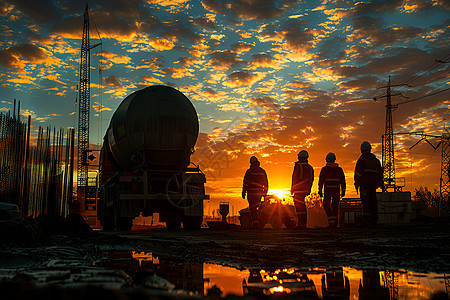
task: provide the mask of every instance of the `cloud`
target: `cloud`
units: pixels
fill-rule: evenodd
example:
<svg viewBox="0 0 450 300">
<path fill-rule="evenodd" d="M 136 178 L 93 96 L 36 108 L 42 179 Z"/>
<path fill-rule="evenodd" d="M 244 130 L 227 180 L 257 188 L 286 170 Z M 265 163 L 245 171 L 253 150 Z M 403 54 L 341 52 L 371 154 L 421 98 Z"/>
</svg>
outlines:
<svg viewBox="0 0 450 300">
<path fill-rule="evenodd" d="M 362 76 L 355 79 L 344 82 L 339 82 L 338 84 L 341 89 L 349 90 L 356 89 L 371 89 L 382 84 L 382 83 L 378 77 L 369 75 L 367 76 Z"/>
<path fill-rule="evenodd" d="M 423 33 L 422 29 L 415 27 L 404 27 L 396 26 L 387 28 L 383 28 L 381 21 L 381 19 L 364 16 L 352 18 L 353 26 L 355 31 L 352 35 L 352 39 L 367 39 L 373 42 L 375 46 L 384 45 L 393 45 L 403 43 L 409 39 L 417 37 L 421 37 Z"/>
<path fill-rule="evenodd" d="M 180 64 L 186 67 L 189 67 L 195 64 L 201 63 L 200 62 L 198 59 L 190 57 L 182 56 L 184 57 L 180 57 L 175 63 L 176 63 Z"/>
<path fill-rule="evenodd" d="M 264 77 L 264 75 L 260 73 L 251 74 L 247 71 L 236 71 L 228 75 L 229 81 L 225 82 L 226 85 L 232 87 L 236 87 L 246 85 L 251 85 Z"/>
<path fill-rule="evenodd" d="M 160 80 L 152 76 L 147 76 L 143 75 L 145 76 L 141 76 L 145 81 L 147 83 L 153 83 L 162 84 L 164 83 Z"/>
<path fill-rule="evenodd" d="M 354 16 L 358 16 L 369 15 L 385 12 L 392 12 L 400 9 L 403 4 L 403 0 L 373 0 L 368 2 L 359 2 L 352 8 L 348 10 L 348 15 Z"/>
<path fill-rule="evenodd" d="M 212 20 L 206 17 L 202 17 L 194 20 L 194 25 L 208 28 L 213 29 L 214 29 L 218 26 Z"/>
<path fill-rule="evenodd" d="M 257 54 L 253 54 L 251 59 L 249 63 L 250 69 L 255 69 L 259 67 L 266 68 L 273 68 L 277 66 L 278 62 L 273 58 L 272 58 L 270 54 L 264 53 L 259 53 Z"/>
<path fill-rule="evenodd" d="M 20 44 L 0 51 L 0 64 L 7 68 L 18 68 L 23 69 L 25 62 L 36 64 L 40 64 L 46 62 L 48 57 L 47 52 L 43 49 L 39 47 L 34 44 Z"/>
<path fill-rule="evenodd" d="M 190 71 L 189 69 L 183 67 L 179 68 L 170 67 L 162 70 L 161 71 L 161 72 L 170 76 L 173 78 L 182 78 L 186 76 L 190 76 L 190 77 L 194 76 Z"/>
<path fill-rule="evenodd" d="M 61 8 L 56 6 L 53 1 L 45 0 L 35 0 L 31 1 L 23 0 L 7 0 L 4 2 L 14 6 L 14 8 L 24 14 L 30 18 L 34 21 L 44 24 L 52 21 L 61 19 L 63 16 L 63 12 Z"/>
<path fill-rule="evenodd" d="M 237 57 L 236 53 L 230 50 L 226 50 L 224 51 L 214 51 L 209 54 L 211 58 L 210 62 L 215 69 L 226 69 L 234 67 L 239 65 L 243 62 Z"/>
<path fill-rule="evenodd" d="M 241 18 L 249 20 L 255 20 L 253 19 L 263 20 L 267 20 L 276 17 L 281 16 L 283 13 L 276 1 L 272 0 L 251 0 L 253 1 L 245 0 L 202 0 L 202 4 L 205 9 L 212 12 L 223 15 L 228 16 Z"/>
<path fill-rule="evenodd" d="M 234 52 L 239 53 L 237 54 L 249 51 L 255 46 L 252 44 L 242 42 L 238 42 L 231 45 L 231 46 Z"/>
<path fill-rule="evenodd" d="M 285 47 L 289 49 L 295 53 L 301 54 L 305 54 L 314 47 L 314 42 L 315 38 L 326 34 L 323 30 L 310 29 L 306 29 L 306 24 L 303 20 L 297 19 L 292 19 L 285 24 L 281 28 L 281 33 L 285 40 Z"/>
<path fill-rule="evenodd" d="M 135 13 L 129 9 L 122 11 L 117 11 L 117 8 L 111 8 L 110 10 L 106 9 L 93 10 L 91 13 L 100 32 L 101 36 L 116 39 L 120 41 L 127 42 L 133 41 L 139 32 L 138 22 L 132 20 L 137 17 L 136 14 L 142 14 L 142 10 Z M 71 16 L 65 18 L 51 27 L 49 31 L 51 33 L 56 34 L 65 38 L 76 39 L 80 39 L 81 37 L 82 16 Z M 151 28 L 149 24 L 142 20 L 142 29 L 146 29 Z M 91 38 L 97 38 L 97 34 L 91 34 Z M 155 20 L 152 18 L 148 18 L 148 20 Z M 113 2 L 120 2 L 118 1 L 110 1 Z"/>
<path fill-rule="evenodd" d="M 112 87 L 116 89 L 118 89 L 122 88 L 122 85 L 119 79 L 116 75 L 112 75 L 110 76 L 105 78 L 104 80 L 105 84 Z"/>
<path fill-rule="evenodd" d="M 188 23 L 176 22 L 178 23 L 171 23 L 166 26 L 166 31 L 162 33 L 161 32 L 161 36 L 169 40 L 174 41 L 180 41 L 181 39 L 185 39 L 190 41 L 193 43 L 198 43 L 202 41 L 203 39 L 201 36 L 196 33 L 194 29 L 190 28 L 191 24 L 190 23 L 190 27 Z"/>
<path fill-rule="evenodd" d="M 312 83 L 296 80 L 289 82 L 285 85 L 288 87 L 298 89 L 303 89 L 312 87 Z"/>
<path fill-rule="evenodd" d="M 101 55 L 102 55 L 104 59 L 105 59 L 109 62 L 111 62 L 117 64 L 127 64 L 131 62 L 131 57 L 117 54 L 111 52 L 106 50 L 103 50 L 94 54 L 98 56 Z"/>
<path fill-rule="evenodd" d="M 279 106 L 276 102 L 275 104 L 275 99 L 269 96 L 263 96 L 261 97 L 253 97 L 249 98 L 249 101 L 259 108 L 263 108 L 274 109 L 279 107 Z"/>
<path fill-rule="evenodd" d="M 151 40 L 150 38 L 149 43 L 155 50 L 160 51 L 169 50 L 173 49 L 175 45 L 171 41 L 161 38 L 157 37 L 152 39 Z"/>
<path fill-rule="evenodd" d="M 289 50 L 296 54 L 305 55 L 313 48 L 317 41 L 325 36 L 325 31 L 320 29 L 308 28 L 306 21 L 299 19 L 291 19 L 278 25 L 270 24 L 265 25 L 260 28 L 260 34 L 259 38 L 261 42 L 270 42 L 268 41 L 282 43 L 282 50 Z"/>
<path fill-rule="evenodd" d="M 217 98 L 218 96 L 216 92 L 212 89 L 211 88 L 207 88 L 203 91 L 203 95 L 209 98 Z"/>
<path fill-rule="evenodd" d="M 141 65 L 139 65 L 135 68 L 140 69 L 148 69 L 157 70 L 164 67 L 163 62 L 162 64 L 163 58 L 161 57 L 155 57 L 153 58 L 149 58 L 142 61 L 144 63 Z"/>
<path fill-rule="evenodd" d="M 147 2 L 151 4 L 155 4 L 163 6 L 177 6 L 183 4 L 184 4 L 189 1 L 187 0 L 147 0 Z"/>
</svg>

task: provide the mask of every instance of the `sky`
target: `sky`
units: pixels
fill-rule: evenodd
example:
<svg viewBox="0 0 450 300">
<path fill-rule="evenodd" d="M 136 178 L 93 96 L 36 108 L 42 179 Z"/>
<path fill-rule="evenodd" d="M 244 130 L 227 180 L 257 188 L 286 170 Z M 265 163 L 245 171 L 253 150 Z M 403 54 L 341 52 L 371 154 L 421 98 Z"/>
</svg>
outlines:
<svg viewBox="0 0 450 300">
<path fill-rule="evenodd" d="M 328 152 L 334 152 L 346 175 L 348 196 L 356 196 L 353 184 L 354 165 L 360 154 L 360 143 L 366 140 L 372 143 L 374 153 L 381 159 L 381 138 L 385 125 L 385 97 L 373 102 L 375 96 L 384 96 L 390 75 L 393 85 L 409 84 L 392 88 L 394 93 L 404 95 L 391 98 L 394 104 L 419 98 L 409 103 L 400 104 L 393 114 L 394 132 L 423 132 L 440 137 L 446 118 L 448 121 L 450 40 L 449 0 L 360 1 L 236 0 L 88 0 L 91 19 L 91 45 L 99 43 L 101 37 L 102 45 L 91 50 L 91 107 L 90 144 L 100 144 L 113 112 L 126 96 L 149 85 L 162 84 L 174 87 L 186 95 L 194 105 L 199 117 L 200 131 L 192 161 L 199 165 L 207 177 L 207 190 L 213 201 L 229 200 L 242 208 L 246 201 L 239 200 L 243 177 L 252 155 L 257 155 L 268 175 L 270 189 L 289 189 L 294 163 L 300 150 L 307 149 L 316 177 L 312 191 L 317 191 L 317 179 Z M 0 0 L 0 110 L 11 109 L 14 98 L 21 101 L 22 116 L 32 115 L 32 128 L 35 133 L 39 126 L 77 127 L 77 90 L 83 17 L 86 2 L 61 0 Z M 424 141 L 410 149 L 420 138 L 416 136 L 398 135 L 395 139 L 396 175 L 406 179 L 405 190 L 412 191 L 420 186 L 439 189 L 441 146 L 436 151 Z M 432 145 L 437 145 L 440 139 L 428 138 Z"/>
</svg>

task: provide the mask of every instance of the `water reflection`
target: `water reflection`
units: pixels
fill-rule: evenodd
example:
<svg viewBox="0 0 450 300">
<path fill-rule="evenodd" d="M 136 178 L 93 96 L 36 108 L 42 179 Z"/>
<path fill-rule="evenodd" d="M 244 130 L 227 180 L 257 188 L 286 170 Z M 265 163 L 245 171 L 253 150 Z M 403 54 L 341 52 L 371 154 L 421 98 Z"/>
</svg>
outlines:
<svg viewBox="0 0 450 300">
<path fill-rule="evenodd" d="M 314 282 L 307 277 L 307 275 L 301 273 L 294 269 L 272 270 L 268 271 L 260 270 L 250 270 L 250 274 L 247 280 L 244 279 L 242 284 L 244 295 L 260 296 L 264 295 L 281 294 L 297 295 L 306 298 L 318 298 Z"/>
<path fill-rule="evenodd" d="M 359 286 L 358 293 L 359 291 L 359 299 L 364 299 L 371 300 L 369 299 L 378 300 L 390 299 L 389 288 L 381 284 L 381 278 L 379 270 L 363 270 L 362 275 L 362 281 Z"/>
<path fill-rule="evenodd" d="M 149 252 L 121 251 L 99 253 L 97 264 L 120 269 L 130 275 L 134 282 L 153 289 L 162 289 L 170 291 L 187 293 L 193 295 L 215 295 L 224 297 L 228 295 L 247 296 L 260 296 L 278 294 L 294 297 L 314 299 L 429 299 L 438 292 L 447 292 L 445 282 L 447 278 L 442 274 L 428 273 L 424 274 L 403 270 L 392 271 L 372 269 L 359 270 L 347 267 L 328 269 L 313 268 L 305 270 L 293 269 L 260 269 L 242 270 L 217 264 L 199 263 L 183 264 L 172 261 L 168 258 L 158 257 Z"/>
<path fill-rule="evenodd" d="M 321 281 L 322 285 L 322 293 L 323 299 L 331 299 L 335 298 L 342 299 L 349 299 L 350 295 L 350 285 L 349 281 L 348 276 L 344 275 L 342 267 L 334 271 L 327 271 L 326 274 L 322 275 Z"/>
</svg>

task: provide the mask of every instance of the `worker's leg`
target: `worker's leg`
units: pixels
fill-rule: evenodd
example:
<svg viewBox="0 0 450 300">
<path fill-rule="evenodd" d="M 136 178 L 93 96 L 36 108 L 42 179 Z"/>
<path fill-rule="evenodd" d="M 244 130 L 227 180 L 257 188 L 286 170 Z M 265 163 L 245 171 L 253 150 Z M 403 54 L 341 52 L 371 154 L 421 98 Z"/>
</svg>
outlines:
<svg viewBox="0 0 450 300">
<path fill-rule="evenodd" d="M 329 226 L 331 225 L 330 222 L 330 217 L 332 216 L 331 201 L 331 197 L 330 193 L 325 193 L 323 199 L 323 207 L 327 215 Z"/>
<path fill-rule="evenodd" d="M 258 208 L 261 200 L 261 196 L 248 194 L 247 199 L 248 199 L 250 212 L 251 213 L 252 223 L 258 222 Z"/>
<path fill-rule="evenodd" d="M 338 211 L 340 198 L 339 191 L 335 192 L 331 195 L 331 213 L 332 219 L 329 218 L 329 224 L 331 220 L 332 227 L 336 228 L 338 223 Z"/>
<path fill-rule="evenodd" d="M 372 226 L 376 226 L 378 219 L 378 203 L 376 195 L 376 190 L 375 188 L 374 188 L 367 189 L 367 190 L 370 206 L 370 225 Z"/>
<path fill-rule="evenodd" d="M 297 227 L 298 229 L 302 228 L 306 228 L 307 220 L 307 213 L 306 209 L 305 200 L 306 194 L 302 193 L 295 193 L 294 196 L 294 203 L 298 220 L 298 224 Z"/>
<path fill-rule="evenodd" d="M 370 224 L 371 214 L 371 208 L 369 196 L 367 190 L 367 188 L 363 186 L 361 186 L 360 189 L 360 196 L 363 207 L 363 217 L 362 224 L 363 226 L 367 226 Z"/>
</svg>

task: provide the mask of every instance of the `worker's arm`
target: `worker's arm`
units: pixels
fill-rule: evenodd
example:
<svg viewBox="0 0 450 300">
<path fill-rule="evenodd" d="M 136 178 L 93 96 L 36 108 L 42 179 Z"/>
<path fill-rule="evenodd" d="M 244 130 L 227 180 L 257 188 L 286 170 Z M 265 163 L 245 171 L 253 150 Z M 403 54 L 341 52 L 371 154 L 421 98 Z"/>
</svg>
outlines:
<svg viewBox="0 0 450 300">
<path fill-rule="evenodd" d="M 362 178 L 363 168 L 362 164 L 363 164 L 361 157 L 360 157 L 357 162 L 355 166 L 354 177 L 354 183 L 356 192 L 358 195 L 358 190 L 361 184 Z"/>
<path fill-rule="evenodd" d="M 324 181 L 323 183 L 323 167 L 320 172 L 318 186 L 318 193 L 320 197 L 323 197 L 323 193 L 322 193 Z"/>
<path fill-rule="evenodd" d="M 267 175 L 265 171 L 266 170 L 263 170 L 264 174 L 264 186 L 265 190 L 264 193 L 266 196 L 269 188 L 268 185 L 268 180 Z"/>
<path fill-rule="evenodd" d="M 291 195 L 293 195 L 298 181 L 298 169 L 297 164 L 295 164 L 294 169 L 292 176 L 291 191 Z"/>
<path fill-rule="evenodd" d="M 248 187 L 248 175 L 249 171 L 247 170 L 244 177 L 243 182 L 242 194 L 242 198 L 245 199 L 246 194 Z"/>
<path fill-rule="evenodd" d="M 342 168 L 340 168 L 341 173 L 340 177 L 341 176 L 340 180 L 341 184 L 341 197 L 344 197 L 345 196 L 346 188 L 346 182 L 345 175 Z"/>
</svg>

